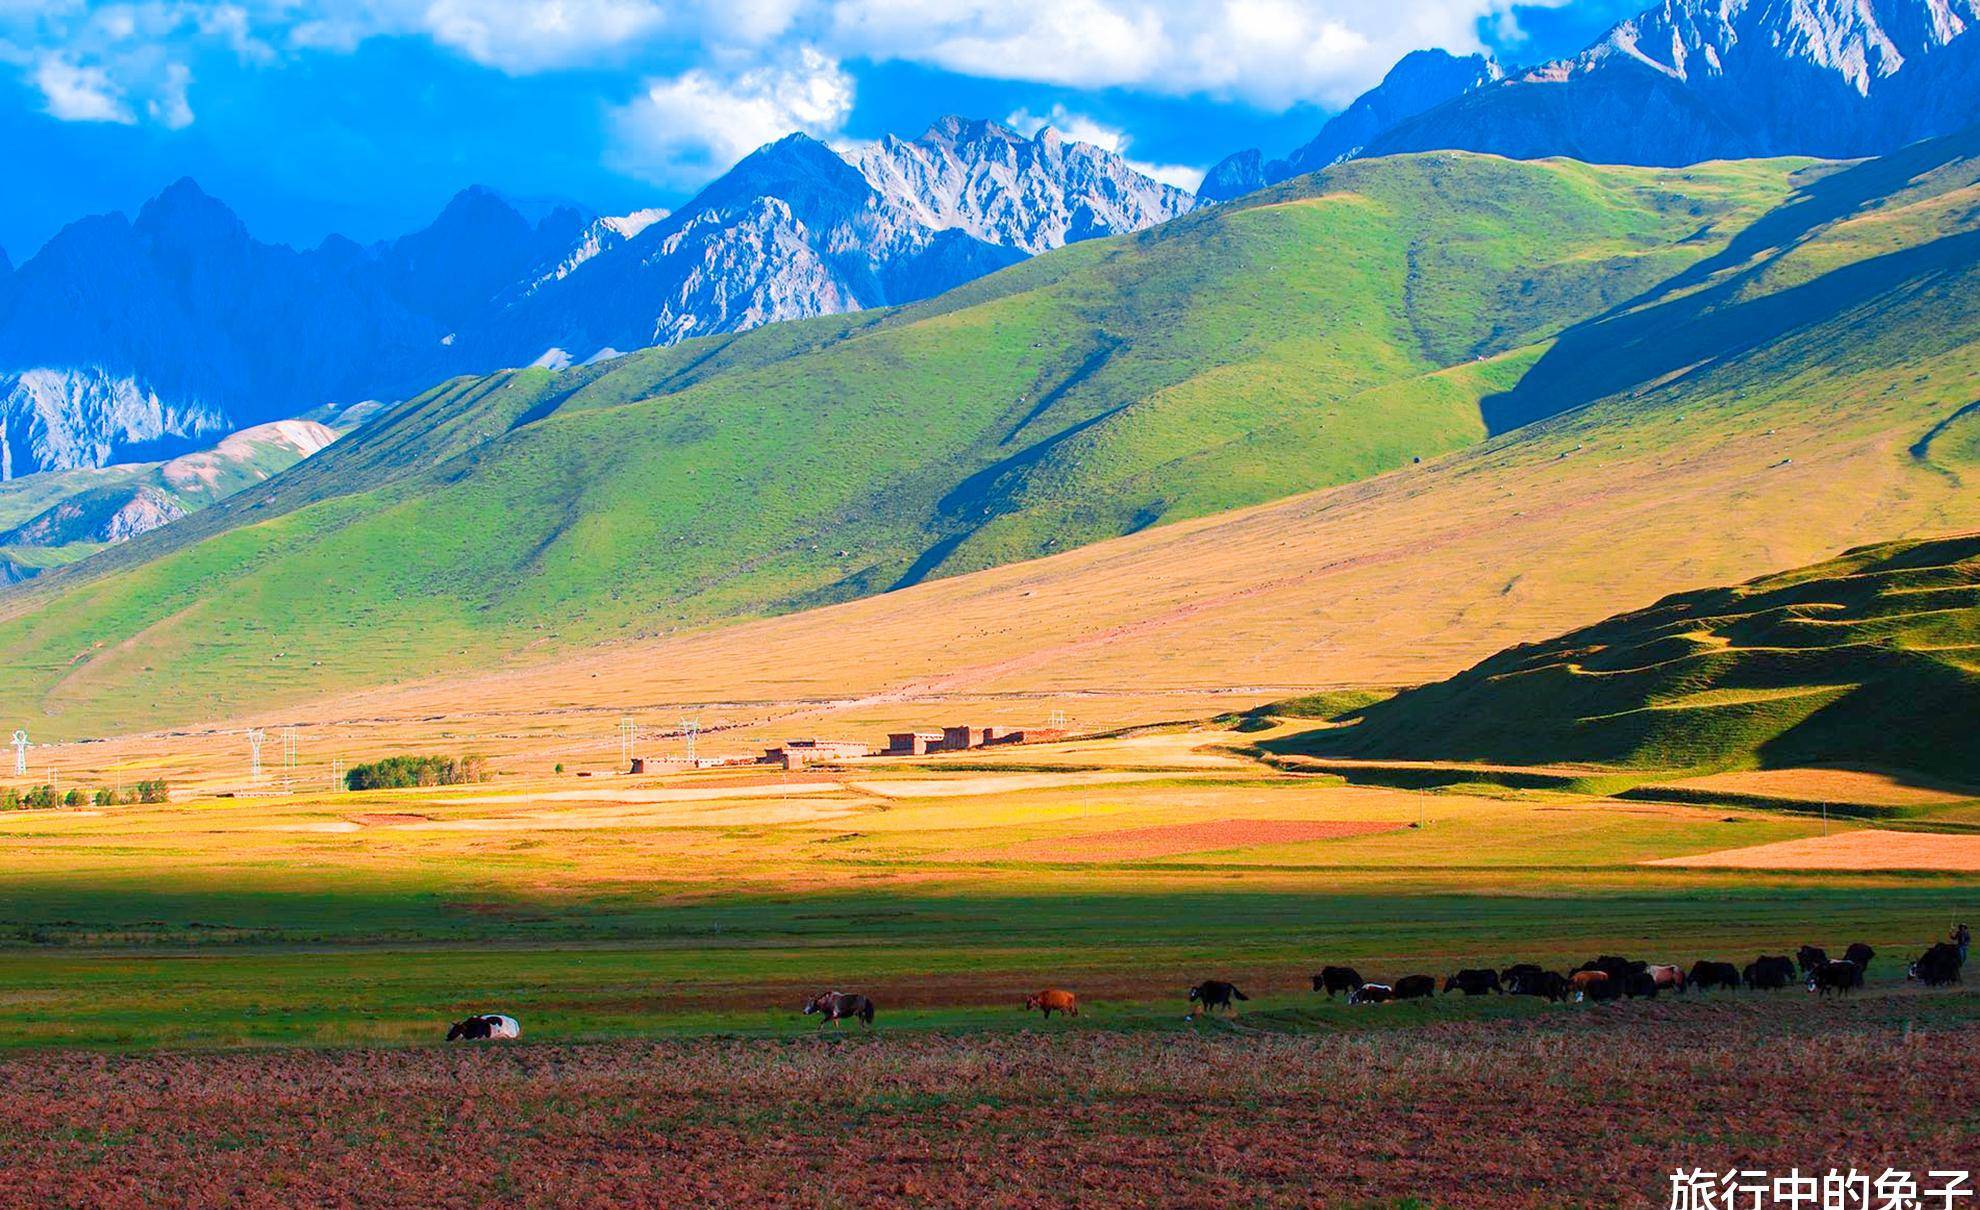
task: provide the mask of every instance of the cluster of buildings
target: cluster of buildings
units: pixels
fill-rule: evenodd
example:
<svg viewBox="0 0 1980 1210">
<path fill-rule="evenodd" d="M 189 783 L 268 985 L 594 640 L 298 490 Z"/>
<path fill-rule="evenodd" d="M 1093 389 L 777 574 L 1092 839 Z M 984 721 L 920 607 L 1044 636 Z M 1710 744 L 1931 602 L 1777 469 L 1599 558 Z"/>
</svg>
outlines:
<svg viewBox="0 0 1980 1210">
<path fill-rule="evenodd" d="M 1065 730 L 1056 728 L 1029 728 L 950 726 L 938 729 L 889 733 L 887 746 L 877 752 L 866 743 L 811 738 L 787 740 L 783 745 L 767 749 L 758 763 L 775 765 L 788 769 L 874 756 L 915 756 L 1014 744 L 1044 742 L 1064 738 Z"/>
</svg>

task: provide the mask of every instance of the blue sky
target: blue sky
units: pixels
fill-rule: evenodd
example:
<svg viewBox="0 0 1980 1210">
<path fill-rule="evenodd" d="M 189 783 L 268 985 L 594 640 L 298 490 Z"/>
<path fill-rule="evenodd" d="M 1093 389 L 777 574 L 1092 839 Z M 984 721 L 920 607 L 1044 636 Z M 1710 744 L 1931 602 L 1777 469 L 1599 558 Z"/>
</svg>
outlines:
<svg viewBox="0 0 1980 1210">
<path fill-rule="evenodd" d="M 1639 5 L 1632 0 L 1577 0 L 1515 7 L 1502 0 L 964 0 L 378 0 L 144 0 L 132 4 L 0 0 L 0 137 L 16 186 L 0 192 L 0 244 L 18 263 L 64 223 L 89 212 L 132 209 L 172 180 L 188 174 L 235 208 L 259 237 L 308 246 L 334 230 L 367 241 L 420 227 L 462 186 L 484 183 L 518 198 L 565 198 L 608 214 L 679 202 L 753 146 L 797 128 L 832 141 L 915 133 L 944 112 L 1055 125 L 1068 134 L 1108 143 L 1160 175 L 1185 183 L 1227 152 L 1251 145 L 1286 152 L 1412 48 L 1487 49 L 1516 64 L 1573 52 Z"/>
</svg>

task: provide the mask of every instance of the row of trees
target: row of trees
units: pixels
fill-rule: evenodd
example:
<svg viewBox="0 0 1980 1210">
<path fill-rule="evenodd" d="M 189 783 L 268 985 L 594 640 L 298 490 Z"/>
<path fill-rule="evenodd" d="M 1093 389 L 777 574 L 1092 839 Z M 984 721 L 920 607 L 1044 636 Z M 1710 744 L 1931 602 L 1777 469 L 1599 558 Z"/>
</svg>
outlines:
<svg viewBox="0 0 1980 1210">
<path fill-rule="evenodd" d="M 428 756 L 396 756 L 351 767 L 345 774 L 346 787 L 351 791 L 475 783 L 486 781 L 488 776 L 485 758 L 477 755 L 458 757 Z"/>
<path fill-rule="evenodd" d="M 78 786 L 61 793 L 50 783 L 31 787 L 24 791 L 14 787 L 0 787 L 0 810 L 8 810 L 62 806 L 77 807 L 92 803 L 98 807 L 139 803 L 163 803 L 169 800 L 169 787 L 163 779 L 139 781 L 133 789 L 120 791 L 107 787 L 99 787 L 92 792 L 86 792 Z"/>
</svg>

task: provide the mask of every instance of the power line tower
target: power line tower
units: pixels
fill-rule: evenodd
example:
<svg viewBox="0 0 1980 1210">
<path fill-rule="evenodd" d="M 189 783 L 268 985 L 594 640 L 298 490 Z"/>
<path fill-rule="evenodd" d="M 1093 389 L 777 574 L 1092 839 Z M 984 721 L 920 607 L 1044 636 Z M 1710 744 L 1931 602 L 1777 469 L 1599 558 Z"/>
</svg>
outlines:
<svg viewBox="0 0 1980 1210">
<path fill-rule="evenodd" d="M 629 768 L 636 743 L 637 729 L 634 719 L 630 716 L 622 716 L 618 725 L 621 754 L 621 766 Z"/>
<path fill-rule="evenodd" d="M 260 783 L 263 777 L 262 750 L 266 732 L 261 728 L 252 728 L 247 731 L 246 735 L 251 751 L 251 777 L 256 784 Z"/>
<path fill-rule="evenodd" d="M 344 780 L 344 766 L 342 757 L 333 757 L 331 763 L 331 771 L 330 775 L 332 792 L 336 792 L 345 789 Z"/>
<path fill-rule="evenodd" d="M 682 728 L 685 739 L 685 748 L 687 763 L 692 767 L 697 766 L 697 739 L 700 728 L 697 716 L 685 716 L 682 721 Z"/>
<path fill-rule="evenodd" d="M 283 729 L 282 735 L 284 751 L 283 756 L 284 763 L 283 786 L 285 793 L 292 793 L 295 772 L 297 767 L 297 734 L 294 726 L 288 726 Z"/>
<path fill-rule="evenodd" d="M 23 729 L 17 729 L 12 734 L 11 743 L 15 750 L 14 772 L 16 776 L 24 776 L 27 770 L 26 752 L 29 745 L 28 733 Z"/>
<path fill-rule="evenodd" d="M 1067 719 L 1064 710 L 1053 710 L 1050 716 L 1049 725 L 1053 729 L 1064 730 L 1067 725 Z"/>
</svg>

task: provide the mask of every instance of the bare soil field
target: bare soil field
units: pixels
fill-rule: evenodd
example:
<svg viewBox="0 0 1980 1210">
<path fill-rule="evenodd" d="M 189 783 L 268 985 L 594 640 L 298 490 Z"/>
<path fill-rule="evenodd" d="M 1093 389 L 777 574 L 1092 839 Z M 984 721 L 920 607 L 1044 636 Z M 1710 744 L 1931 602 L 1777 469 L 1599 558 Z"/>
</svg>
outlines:
<svg viewBox="0 0 1980 1210">
<path fill-rule="evenodd" d="M 1398 822 L 1231 819 L 1116 830 L 1063 838 L 1048 838 L 943 855 L 948 860 L 1087 862 L 1122 861 L 1357 836 L 1400 830 L 1408 826 Z"/>
<path fill-rule="evenodd" d="M 726 1204 L 979 1206 L 1383 1203 L 1411 1198 L 1447 1206 L 1666 1205 L 1674 1169 L 1926 1170 L 1970 1165 L 1980 1139 L 1969 1077 L 1980 1065 L 1980 1026 L 1931 1014 L 1934 998 L 1893 994 L 1844 1004 L 1785 996 L 1602 1005 L 1528 1020 L 1395 1027 L 1409 1008 L 1370 1009 L 1370 1028 L 1353 1034 L 1287 1034 L 1263 1016 L 1140 1035 L 1054 1029 L 998 1036 L 852 1034 L 818 1039 L 166 1054 L 114 1059 L 83 1052 L 0 1060 L 0 1204 L 123 1206 Z"/>
<path fill-rule="evenodd" d="M 1914 870 L 1919 871 L 1980 872 L 1980 836 L 1891 831 L 1873 829 L 1818 836 L 1645 862 L 1652 865 L 1765 870 L 1876 871 Z"/>
</svg>

